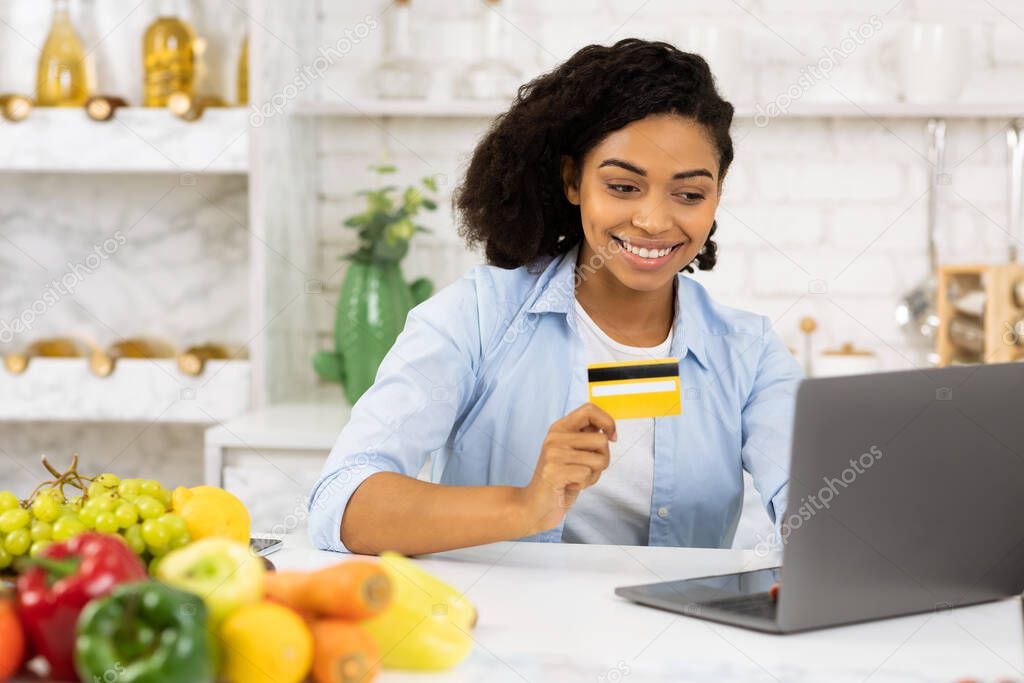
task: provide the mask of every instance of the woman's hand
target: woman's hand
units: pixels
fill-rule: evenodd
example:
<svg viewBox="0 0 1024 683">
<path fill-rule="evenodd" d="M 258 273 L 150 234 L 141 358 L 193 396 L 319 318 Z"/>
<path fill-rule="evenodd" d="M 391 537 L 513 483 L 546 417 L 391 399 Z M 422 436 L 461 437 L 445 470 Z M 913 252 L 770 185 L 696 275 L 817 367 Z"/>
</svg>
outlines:
<svg viewBox="0 0 1024 683">
<path fill-rule="evenodd" d="M 595 485 L 610 462 L 608 442 L 617 440 L 613 418 L 593 403 L 586 403 L 552 424 L 547 434 L 531 481 L 521 492 L 525 527 L 529 530 L 525 535 L 532 535 L 558 526 L 582 489 Z"/>
</svg>

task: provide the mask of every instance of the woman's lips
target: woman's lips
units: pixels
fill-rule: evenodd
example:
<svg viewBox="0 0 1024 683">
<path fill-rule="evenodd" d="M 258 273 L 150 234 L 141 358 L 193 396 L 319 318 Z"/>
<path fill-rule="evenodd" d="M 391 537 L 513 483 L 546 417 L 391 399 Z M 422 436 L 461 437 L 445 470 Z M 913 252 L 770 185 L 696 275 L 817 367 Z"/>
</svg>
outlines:
<svg viewBox="0 0 1024 683">
<path fill-rule="evenodd" d="M 620 250 L 625 260 L 636 268 L 646 270 L 656 269 L 671 261 L 677 250 L 685 243 L 680 243 L 673 246 L 665 255 L 657 257 L 644 257 L 634 253 L 627 248 L 622 240 L 613 236 L 614 241 L 622 248 Z"/>
</svg>

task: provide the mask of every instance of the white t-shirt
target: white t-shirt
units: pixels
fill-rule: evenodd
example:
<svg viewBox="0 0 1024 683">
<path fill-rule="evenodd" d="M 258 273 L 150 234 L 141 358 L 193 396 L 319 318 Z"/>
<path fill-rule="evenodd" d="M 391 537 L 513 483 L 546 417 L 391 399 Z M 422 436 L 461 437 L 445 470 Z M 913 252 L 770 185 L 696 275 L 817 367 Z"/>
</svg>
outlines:
<svg viewBox="0 0 1024 683">
<path fill-rule="evenodd" d="M 582 491 L 566 514 L 562 542 L 628 545 L 648 545 L 654 464 L 654 418 L 616 420 L 617 441 L 609 442 L 610 464 L 596 484 Z M 654 347 L 632 347 L 613 341 L 590 317 L 579 303 L 575 301 L 578 328 L 584 342 L 586 363 L 633 361 L 668 357 L 672 333 L 660 344 Z"/>
</svg>

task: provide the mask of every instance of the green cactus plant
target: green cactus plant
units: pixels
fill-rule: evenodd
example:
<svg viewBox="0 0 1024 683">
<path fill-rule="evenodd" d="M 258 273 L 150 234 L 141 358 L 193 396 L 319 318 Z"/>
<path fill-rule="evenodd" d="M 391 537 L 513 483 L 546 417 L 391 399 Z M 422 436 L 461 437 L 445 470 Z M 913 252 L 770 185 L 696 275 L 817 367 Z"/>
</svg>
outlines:
<svg viewBox="0 0 1024 683">
<path fill-rule="evenodd" d="M 313 366 L 321 380 L 341 383 L 347 400 L 352 404 L 372 385 L 381 362 L 402 329 L 410 309 L 430 296 L 433 290 L 433 283 L 424 277 L 407 284 L 399 264 L 407 253 L 410 239 L 418 232 L 430 232 L 427 228 L 413 221 L 422 210 L 433 211 L 437 205 L 426 193 L 437 195 L 437 185 L 433 177 L 421 179 L 422 187 L 410 186 L 400 190 L 395 184 L 360 192 L 366 199 L 366 210 L 345 220 L 344 225 L 358 231 L 359 245 L 356 251 L 343 257 L 350 261 L 336 306 L 333 351 L 320 351 L 314 356 Z M 370 166 L 378 174 L 394 174 L 397 169 L 393 165 Z"/>
</svg>

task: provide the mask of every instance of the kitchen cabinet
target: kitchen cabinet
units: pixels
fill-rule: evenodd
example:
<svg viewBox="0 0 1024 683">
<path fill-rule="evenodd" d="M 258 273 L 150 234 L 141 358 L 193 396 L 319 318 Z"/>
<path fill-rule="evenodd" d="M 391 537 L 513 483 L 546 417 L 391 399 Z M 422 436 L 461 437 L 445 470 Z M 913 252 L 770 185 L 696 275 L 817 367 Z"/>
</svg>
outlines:
<svg viewBox="0 0 1024 683">
<path fill-rule="evenodd" d="M 350 415 L 350 407 L 341 401 L 314 403 L 282 403 L 254 411 L 208 428 L 204 435 L 204 480 L 207 485 L 223 486 L 241 498 L 252 515 L 252 528 L 258 532 L 279 534 L 305 530 L 306 500 L 335 441 Z M 429 480 L 429 459 L 418 476 L 423 480 Z"/>
</svg>

